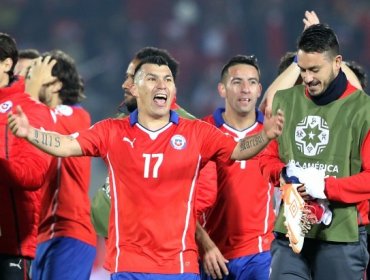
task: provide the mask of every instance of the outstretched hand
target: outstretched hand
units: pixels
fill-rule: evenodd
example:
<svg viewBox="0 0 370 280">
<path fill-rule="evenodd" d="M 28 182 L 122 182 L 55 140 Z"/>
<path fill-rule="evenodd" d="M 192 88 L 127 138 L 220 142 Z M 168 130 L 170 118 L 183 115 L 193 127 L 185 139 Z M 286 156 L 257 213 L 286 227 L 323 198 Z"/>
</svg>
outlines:
<svg viewBox="0 0 370 280">
<path fill-rule="evenodd" d="M 269 140 L 276 138 L 282 134 L 282 132 L 284 124 L 285 119 L 284 118 L 284 114 L 282 110 L 278 109 L 276 115 L 272 115 L 271 110 L 270 108 L 266 108 L 266 112 L 264 122 L 264 131 L 266 135 Z"/>
<path fill-rule="evenodd" d="M 320 23 L 319 19 L 317 15 L 314 11 L 306 11 L 305 14 L 305 18 L 303 20 L 304 25 L 304 30 L 305 30 L 309 27 L 313 25 L 319 24 Z"/>
<path fill-rule="evenodd" d="M 8 124 L 10 129 L 15 136 L 22 138 L 26 138 L 29 134 L 31 127 L 29 123 L 28 119 L 26 115 L 23 111 L 21 107 L 18 105 L 15 109 L 15 113 L 11 112 L 9 112 L 8 117 Z"/>
</svg>

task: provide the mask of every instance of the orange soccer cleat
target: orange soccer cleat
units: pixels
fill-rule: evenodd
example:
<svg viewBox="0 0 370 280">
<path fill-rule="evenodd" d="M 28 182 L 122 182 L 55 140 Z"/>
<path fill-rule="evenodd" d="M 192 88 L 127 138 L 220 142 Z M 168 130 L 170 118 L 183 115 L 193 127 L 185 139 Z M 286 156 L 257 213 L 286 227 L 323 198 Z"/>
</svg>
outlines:
<svg viewBox="0 0 370 280">
<path fill-rule="evenodd" d="M 305 203 L 305 202 L 300 195 L 296 189 L 303 184 L 286 184 L 281 187 L 282 193 L 282 198 L 284 202 L 284 214 L 285 220 L 284 224 L 287 229 L 287 236 L 289 239 L 290 245 L 293 251 L 297 254 L 301 252 L 304 242 L 304 237 L 307 232 L 311 229 L 312 225 L 318 222 L 318 214 L 315 207 L 313 205 Z"/>
</svg>

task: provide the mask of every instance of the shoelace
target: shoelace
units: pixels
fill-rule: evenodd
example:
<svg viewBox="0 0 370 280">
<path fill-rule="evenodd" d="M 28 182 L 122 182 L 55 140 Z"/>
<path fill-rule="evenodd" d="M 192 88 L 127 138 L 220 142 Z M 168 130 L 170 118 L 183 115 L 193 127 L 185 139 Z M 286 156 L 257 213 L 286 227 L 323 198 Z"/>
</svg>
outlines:
<svg viewBox="0 0 370 280">
<path fill-rule="evenodd" d="M 315 207 L 312 206 L 308 204 L 305 204 L 303 209 L 302 212 L 302 216 L 300 221 L 300 225 L 302 232 L 303 235 L 307 234 L 311 229 L 313 224 L 319 223 L 317 217 L 315 213 Z"/>
</svg>

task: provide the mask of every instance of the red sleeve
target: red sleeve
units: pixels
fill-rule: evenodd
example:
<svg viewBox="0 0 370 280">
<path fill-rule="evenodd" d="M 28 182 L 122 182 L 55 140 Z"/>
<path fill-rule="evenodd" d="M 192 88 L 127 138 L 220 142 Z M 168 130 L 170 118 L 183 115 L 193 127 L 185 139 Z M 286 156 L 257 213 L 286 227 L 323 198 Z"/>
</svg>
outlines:
<svg viewBox="0 0 370 280">
<path fill-rule="evenodd" d="M 275 186 L 279 185 L 279 180 L 281 171 L 285 164 L 280 160 L 279 155 L 278 148 L 278 144 L 276 140 L 272 140 L 263 151 L 259 154 L 260 166 L 263 175 L 265 179 L 272 183 L 274 187 Z"/>
<path fill-rule="evenodd" d="M 0 175 L 0 180 L 4 182 L 8 185 L 24 189 L 32 190 L 36 190 L 41 187 L 45 179 L 52 157 L 38 149 L 23 139 L 16 138 L 9 130 L 8 132 L 9 150 L 8 158 L 0 158 L 0 170 L 2 171 Z M 42 127 L 47 130 L 53 130 L 53 124 L 49 108 L 42 104 L 32 101 L 30 102 L 26 100 L 23 105 L 24 112 L 28 115 L 29 121 L 34 127 L 38 128 Z"/>
<path fill-rule="evenodd" d="M 346 177 L 339 178 L 331 177 L 326 178 L 325 183 L 325 193 L 329 200 L 339 201 L 346 203 L 355 203 L 366 200 L 370 199 L 370 130 L 366 137 L 361 149 L 362 165 L 362 171 L 358 174 Z"/>
<path fill-rule="evenodd" d="M 108 120 L 104 120 L 97 123 L 90 127 L 89 129 L 79 132 L 79 136 L 76 138 L 80 145 L 84 156 L 92 156 L 105 158 L 107 151 L 107 142 L 109 138 L 107 134 L 111 129 L 111 122 L 109 118 Z"/>
<path fill-rule="evenodd" d="M 28 143 L 23 143 L 21 152 L 19 150 L 18 156 L 8 160 L 0 158 L 0 170 L 2 170 L 0 176 L 0 180 L 5 183 L 5 184 L 24 189 L 32 190 L 36 190 L 41 187 L 45 179 L 48 168 L 52 157 L 38 150 L 32 146 Z"/>
<path fill-rule="evenodd" d="M 206 162 L 209 160 L 220 161 L 224 163 L 231 163 L 235 162 L 230 158 L 237 144 L 233 138 L 229 135 L 224 134 L 223 132 L 214 126 L 208 123 L 201 121 L 199 127 L 198 125 L 199 133 L 203 139 L 202 143 L 201 152 L 202 158 L 204 158 Z"/>
<path fill-rule="evenodd" d="M 198 221 L 201 216 L 208 208 L 212 207 L 216 199 L 217 195 L 217 174 L 216 165 L 214 161 L 210 161 L 200 170 L 199 177 L 197 184 L 197 191 L 195 204 L 197 211 Z M 204 222 L 200 220 L 201 223 Z"/>
</svg>

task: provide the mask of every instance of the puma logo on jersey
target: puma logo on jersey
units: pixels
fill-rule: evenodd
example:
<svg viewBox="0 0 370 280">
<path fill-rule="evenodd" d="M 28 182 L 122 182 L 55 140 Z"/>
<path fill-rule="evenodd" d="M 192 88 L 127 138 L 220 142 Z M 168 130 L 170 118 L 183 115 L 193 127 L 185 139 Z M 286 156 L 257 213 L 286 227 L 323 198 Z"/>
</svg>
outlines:
<svg viewBox="0 0 370 280">
<path fill-rule="evenodd" d="M 9 267 L 16 267 L 20 269 L 21 270 L 22 269 L 21 266 L 21 260 L 22 262 L 21 258 L 18 263 L 19 264 L 15 263 L 10 262 L 9 264 Z"/>
<path fill-rule="evenodd" d="M 131 147 L 134 148 L 134 143 L 136 139 L 135 137 L 132 141 L 128 138 L 127 137 L 123 137 L 123 141 L 125 141 L 129 143 L 130 143 Z"/>
</svg>

